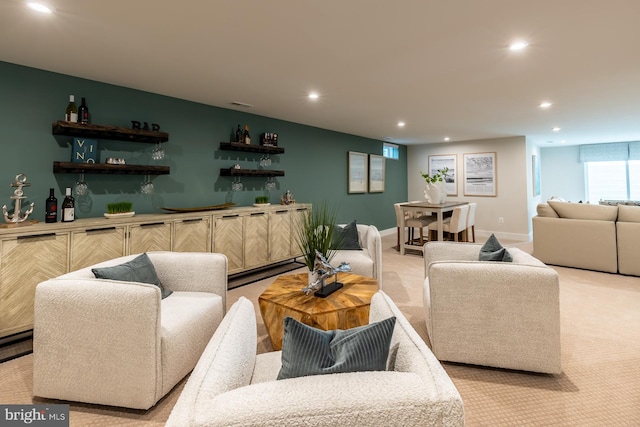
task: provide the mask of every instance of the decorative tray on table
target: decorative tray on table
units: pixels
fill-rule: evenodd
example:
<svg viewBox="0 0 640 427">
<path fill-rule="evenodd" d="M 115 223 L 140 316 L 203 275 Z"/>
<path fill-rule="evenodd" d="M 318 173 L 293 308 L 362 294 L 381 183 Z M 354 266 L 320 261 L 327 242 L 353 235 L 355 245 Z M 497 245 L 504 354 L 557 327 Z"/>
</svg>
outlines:
<svg viewBox="0 0 640 427">
<path fill-rule="evenodd" d="M 206 211 L 211 210 L 216 210 L 225 209 L 236 205 L 236 203 L 228 202 L 230 203 L 226 203 L 218 205 L 198 207 L 186 208 L 179 208 L 161 207 L 161 209 L 171 212 L 181 213 L 192 212 Z"/>
</svg>

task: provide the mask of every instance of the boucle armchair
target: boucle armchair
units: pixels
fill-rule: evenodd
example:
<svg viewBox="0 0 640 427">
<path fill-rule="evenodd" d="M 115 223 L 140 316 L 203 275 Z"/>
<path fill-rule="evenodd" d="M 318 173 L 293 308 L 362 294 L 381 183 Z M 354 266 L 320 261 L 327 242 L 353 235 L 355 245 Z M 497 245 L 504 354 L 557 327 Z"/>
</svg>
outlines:
<svg viewBox="0 0 640 427">
<path fill-rule="evenodd" d="M 34 320 L 33 367 L 33 384 L 34 394 L 41 397 L 141 409 L 150 408 L 192 370 L 226 312 L 227 270 L 227 258 L 222 254 L 204 253 L 149 252 L 148 255 L 164 288 L 174 293 L 162 300 L 159 287 L 151 284 L 101 279 L 96 279 L 90 268 L 119 265 L 133 259 L 136 255 L 122 257 L 89 267 L 41 283 L 36 287 Z"/>
<path fill-rule="evenodd" d="M 348 426 L 464 426 L 464 408 L 460 395 L 445 371 L 423 341 L 388 296 L 379 290 L 371 300 L 370 322 L 377 322 L 395 316 L 396 320 L 390 348 L 387 371 L 355 372 L 308 376 L 276 380 L 281 366 L 281 351 L 256 355 L 256 315 L 252 302 L 242 297 L 232 306 L 215 333 L 190 377 L 166 424 L 170 427 L 203 426 Z"/>
<path fill-rule="evenodd" d="M 381 236 L 377 228 L 373 225 L 356 224 L 358 235 L 358 241 L 362 250 L 337 250 L 331 260 L 331 265 L 338 266 L 342 262 L 348 262 L 351 267 L 351 272 L 362 276 L 375 278 L 378 282 L 379 288 L 382 289 L 382 249 Z"/>
<path fill-rule="evenodd" d="M 513 257 L 513 262 L 478 261 L 481 244 L 468 243 L 428 242 L 424 247 L 425 276 L 423 294 L 426 323 L 432 350 L 439 360 L 545 373 L 557 374 L 561 372 L 559 293 L 559 284 L 557 272 L 518 248 L 507 248 Z"/>
</svg>

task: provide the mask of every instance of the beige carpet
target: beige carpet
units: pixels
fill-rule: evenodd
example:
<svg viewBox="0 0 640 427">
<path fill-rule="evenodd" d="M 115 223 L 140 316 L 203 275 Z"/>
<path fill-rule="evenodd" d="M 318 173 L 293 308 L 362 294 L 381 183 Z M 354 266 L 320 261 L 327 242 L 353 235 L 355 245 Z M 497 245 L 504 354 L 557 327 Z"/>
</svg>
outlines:
<svg viewBox="0 0 640 427">
<path fill-rule="evenodd" d="M 640 278 L 557 267 L 561 285 L 562 347 L 563 374 L 555 376 L 445 363 L 445 367 L 463 398 L 468 426 L 640 426 Z M 421 255 L 414 253 L 401 256 L 393 249 L 395 234 L 383 237 L 383 270 L 384 290 L 390 295 L 428 344 L 421 300 L 421 287 L 424 270 Z M 184 381 L 149 412 L 71 403 L 71 426 L 163 425 L 184 385 Z M 32 355 L 0 364 L 0 404 L 17 403 L 23 404 L 51 402 L 32 398 Z M 253 301 L 259 325 L 258 352 L 272 351 L 257 306 L 257 298 L 273 279 L 266 279 L 229 291 L 228 302 L 231 306 L 242 294 Z M 523 249 L 530 250 L 530 244 L 522 244 Z"/>
</svg>

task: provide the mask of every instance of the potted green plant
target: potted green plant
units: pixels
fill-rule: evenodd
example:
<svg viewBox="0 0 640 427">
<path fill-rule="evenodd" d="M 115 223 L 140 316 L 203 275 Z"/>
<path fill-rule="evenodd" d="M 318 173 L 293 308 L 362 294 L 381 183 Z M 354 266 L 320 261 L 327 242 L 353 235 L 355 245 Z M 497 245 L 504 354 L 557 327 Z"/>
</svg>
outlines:
<svg viewBox="0 0 640 427">
<path fill-rule="evenodd" d="M 317 251 L 329 262 L 335 254 L 337 245 L 332 244 L 334 231 L 335 227 L 336 213 L 334 209 L 323 203 L 316 208 L 304 212 L 298 227 L 296 238 L 298 246 L 303 255 L 303 260 L 309 271 L 310 277 L 314 269 L 314 265 Z"/>
<path fill-rule="evenodd" d="M 116 202 L 107 204 L 107 213 L 103 214 L 107 218 L 130 217 L 136 213 L 132 210 L 133 202 L 123 201 L 121 202 Z"/>
<path fill-rule="evenodd" d="M 425 198 L 429 203 L 439 204 L 444 203 L 446 199 L 447 191 L 445 179 L 449 169 L 446 166 L 445 168 L 437 170 L 435 174 L 431 175 L 427 173 L 427 174 L 421 171 L 421 176 L 425 179 L 426 185 L 424 192 Z"/>
<path fill-rule="evenodd" d="M 255 199 L 254 206 L 258 207 L 259 206 L 268 206 L 270 205 L 268 196 L 256 196 Z"/>
</svg>

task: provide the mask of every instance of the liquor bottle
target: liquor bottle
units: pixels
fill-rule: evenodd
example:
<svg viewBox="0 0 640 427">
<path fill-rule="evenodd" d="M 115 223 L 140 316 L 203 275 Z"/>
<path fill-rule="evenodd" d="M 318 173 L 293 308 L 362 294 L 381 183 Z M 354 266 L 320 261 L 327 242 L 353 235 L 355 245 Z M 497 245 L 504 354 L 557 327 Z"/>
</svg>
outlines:
<svg viewBox="0 0 640 427">
<path fill-rule="evenodd" d="M 70 95 L 69 98 L 69 102 L 66 108 L 65 119 L 66 120 L 64 121 L 77 123 L 78 121 L 78 110 L 75 104 L 74 99 L 74 95 Z"/>
<path fill-rule="evenodd" d="M 53 223 L 57 222 L 57 200 L 54 195 L 54 189 L 50 187 L 50 195 L 46 200 L 45 207 L 46 205 L 45 222 L 48 223 Z"/>
<path fill-rule="evenodd" d="M 62 206 L 62 211 L 61 222 L 70 222 L 74 221 L 75 217 L 75 201 L 71 194 L 71 188 L 66 188 L 65 193 L 65 197 Z"/>
<path fill-rule="evenodd" d="M 235 142 L 242 142 L 242 132 L 240 128 L 240 123 L 239 125 L 238 123 L 237 128 L 235 135 Z"/>
<path fill-rule="evenodd" d="M 78 122 L 82 124 L 88 124 L 89 122 L 89 110 L 86 104 L 86 101 L 84 97 L 82 97 L 81 106 L 79 107 L 78 114 Z"/>
<path fill-rule="evenodd" d="M 243 140 L 245 144 L 250 144 L 250 140 L 249 129 L 248 125 L 245 125 L 244 130 L 243 136 Z"/>
</svg>

